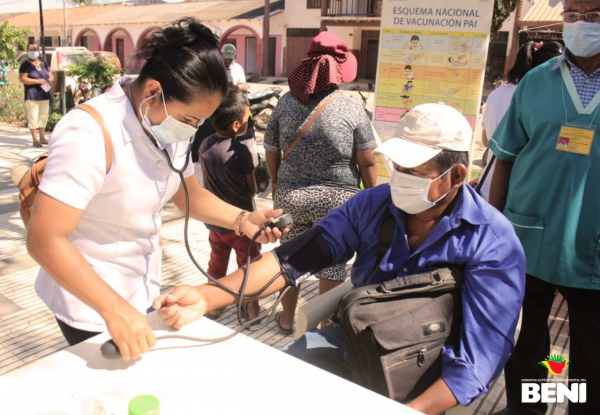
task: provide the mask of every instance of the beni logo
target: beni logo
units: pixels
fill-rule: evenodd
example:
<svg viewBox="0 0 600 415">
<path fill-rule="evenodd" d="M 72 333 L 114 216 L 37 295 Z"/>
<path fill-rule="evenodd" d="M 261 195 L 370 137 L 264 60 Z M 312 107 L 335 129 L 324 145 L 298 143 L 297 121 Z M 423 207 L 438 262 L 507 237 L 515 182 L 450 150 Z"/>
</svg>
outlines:
<svg viewBox="0 0 600 415">
<path fill-rule="evenodd" d="M 541 385 L 537 383 L 522 383 L 522 403 L 535 403 L 539 402 L 546 403 L 563 403 L 566 397 L 570 402 L 577 403 L 585 403 L 587 400 L 587 383 L 572 383 L 570 388 L 566 385 L 562 383 L 541 383 Z"/>
<path fill-rule="evenodd" d="M 547 360 L 542 361 L 538 362 L 538 364 L 547 368 L 552 375 L 560 375 L 566 367 L 570 362 L 563 356 L 559 354 L 554 354 L 547 357 Z"/>
<path fill-rule="evenodd" d="M 575 379 L 570 379 L 570 383 L 568 387 L 561 379 L 524 379 L 522 386 L 522 403 L 535 403 L 539 402 L 546 403 L 563 403 L 567 398 L 570 402 L 577 403 L 585 403 L 587 400 L 587 384 L 585 380 Z M 549 355 L 545 361 L 541 361 L 536 363 L 547 368 L 550 373 L 555 376 L 562 374 L 565 369 L 571 362 L 562 355 L 558 354 Z"/>
</svg>

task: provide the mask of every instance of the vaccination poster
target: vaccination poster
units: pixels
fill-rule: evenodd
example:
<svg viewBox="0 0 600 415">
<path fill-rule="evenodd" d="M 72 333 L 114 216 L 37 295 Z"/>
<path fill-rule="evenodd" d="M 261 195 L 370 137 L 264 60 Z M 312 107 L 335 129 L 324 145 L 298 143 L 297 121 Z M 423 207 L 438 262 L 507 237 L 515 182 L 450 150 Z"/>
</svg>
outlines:
<svg viewBox="0 0 600 415">
<path fill-rule="evenodd" d="M 383 141 L 393 136 L 401 116 L 406 112 L 419 104 L 440 102 L 453 107 L 463 114 L 474 128 L 481 99 L 494 0 L 458 0 L 451 2 L 444 0 L 383 0 L 374 119 L 374 126 Z M 388 176 L 386 169 L 379 163 L 379 176 Z"/>
</svg>

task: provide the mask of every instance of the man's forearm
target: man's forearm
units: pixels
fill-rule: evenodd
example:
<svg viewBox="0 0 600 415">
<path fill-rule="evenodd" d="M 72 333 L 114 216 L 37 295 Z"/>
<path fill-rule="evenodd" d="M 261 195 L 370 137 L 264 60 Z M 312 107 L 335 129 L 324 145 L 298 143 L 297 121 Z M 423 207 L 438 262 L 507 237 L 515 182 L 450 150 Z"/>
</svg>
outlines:
<svg viewBox="0 0 600 415">
<path fill-rule="evenodd" d="M 429 415 L 440 414 L 452 408 L 458 404 L 458 402 L 448 386 L 442 378 L 440 378 L 422 394 L 410 403 L 409 406 L 414 409 Z"/>
<path fill-rule="evenodd" d="M 245 291 L 247 293 L 255 292 L 263 288 L 281 270 L 278 261 L 272 253 L 267 252 L 251 263 L 249 273 L 248 282 Z M 202 294 L 208 304 L 207 312 L 237 303 L 239 297 L 227 292 L 216 285 L 216 284 L 211 283 L 197 287 Z M 240 291 L 245 270 L 241 268 L 236 271 L 223 278 L 219 279 L 219 282 L 235 291 Z M 257 297 L 249 298 L 248 301 L 265 297 L 284 288 L 287 284 L 286 278 L 282 275 L 277 278 L 273 284 Z"/>
<path fill-rule="evenodd" d="M 514 163 L 497 159 L 495 161 L 494 171 L 490 185 L 489 198 L 489 203 L 500 211 L 503 211 L 506 203 L 508 192 L 509 183 L 513 165 Z"/>
</svg>

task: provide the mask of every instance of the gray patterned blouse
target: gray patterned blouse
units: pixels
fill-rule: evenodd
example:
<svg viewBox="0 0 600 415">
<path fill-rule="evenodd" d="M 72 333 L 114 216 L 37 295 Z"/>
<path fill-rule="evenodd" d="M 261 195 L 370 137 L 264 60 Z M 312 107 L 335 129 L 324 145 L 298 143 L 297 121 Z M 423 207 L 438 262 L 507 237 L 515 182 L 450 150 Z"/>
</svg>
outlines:
<svg viewBox="0 0 600 415">
<path fill-rule="evenodd" d="M 316 185 L 356 189 L 359 185 L 360 178 L 354 155 L 356 151 L 375 147 L 376 143 L 369 120 L 361 104 L 356 100 L 346 96 L 341 96 L 329 104 L 321 113 L 295 147 L 287 160 L 283 162 L 278 172 L 278 187 L 306 187 Z M 315 95 L 306 106 L 297 101 L 289 92 L 282 97 L 271 116 L 265 135 L 264 142 L 265 149 L 284 153 L 318 104 L 327 99 L 331 93 L 340 93 L 336 91 L 329 91 Z"/>
</svg>

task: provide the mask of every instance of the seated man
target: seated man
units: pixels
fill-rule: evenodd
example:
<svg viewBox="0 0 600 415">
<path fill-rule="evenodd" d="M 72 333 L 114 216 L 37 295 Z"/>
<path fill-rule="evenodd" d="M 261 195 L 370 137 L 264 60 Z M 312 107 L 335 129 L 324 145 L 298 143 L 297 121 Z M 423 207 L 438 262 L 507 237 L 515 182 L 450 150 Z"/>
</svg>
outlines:
<svg viewBox="0 0 600 415">
<path fill-rule="evenodd" d="M 262 294 L 267 295 L 299 282 L 306 273 L 314 273 L 333 264 L 345 263 L 357 253 L 351 276 L 354 287 L 363 285 L 374 271 L 371 284 L 418 273 L 449 264 L 465 265 L 465 278 L 462 290 L 463 320 L 458 348 L 447 344 L 442 351 L 443 371 L 441 377 L 409 405 L 417 410 L 431 414 L 442 412 L 458 404 L 467 405 L 486 392 L 491 381 L 499 375 L 514 346 L 514 334 L 524 294 L 525 258 L 522 247 L 509 221 L 480 197 L 465 183 L 472 130 L 465 118 L 453 108 L 439 104 L 424 104 L 407 113 L 399 124 L 396 136 L 374 150 L 395 163 L 390 183 L 362 191 L 339 208 L 333 211 L 306 233 L 266 254 L 251 264 L 247 293 L 256 292 L 282 270 L 283 275 Z M 154 305 L 167 324 L 178 328 L 199 318 L 207 312 L 237 302 L 236 297 L 211 284 L 196 287 L 180 286 L 156 299 Z M 339 326 L 327 326 L 321 330 L 308 333 L 288 348 L 297 358 L 309 353 L 314 359 L 316 347 L 327 353 L 328 368 L 340 375 L 347 364 L 343 357 L 344 344 Z M 380 264 L 376 264 L 378 234 L 387 211 L 391 211 L 396 223 L 392 244 Z M 219 281 L 236 290 L 240 288 L 244 271 L 239 270 Z M 331 356 L 331 349 L 337 350 L 336 359 Z"/>
</svg>

